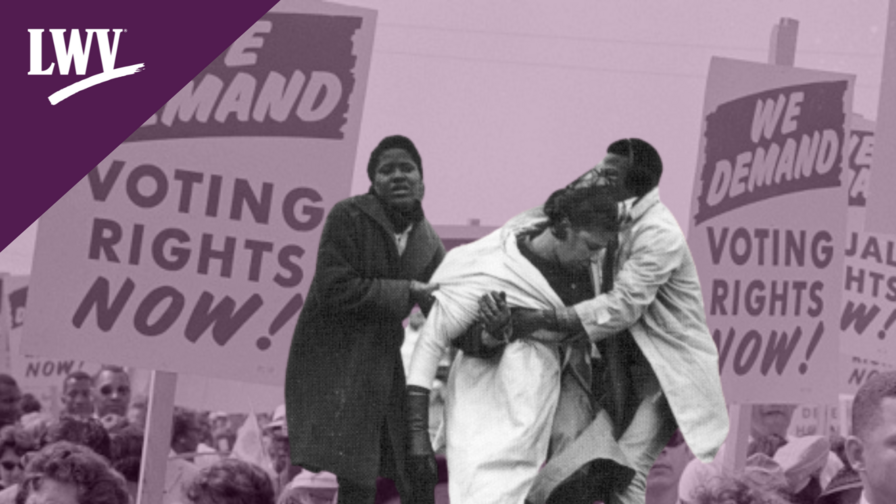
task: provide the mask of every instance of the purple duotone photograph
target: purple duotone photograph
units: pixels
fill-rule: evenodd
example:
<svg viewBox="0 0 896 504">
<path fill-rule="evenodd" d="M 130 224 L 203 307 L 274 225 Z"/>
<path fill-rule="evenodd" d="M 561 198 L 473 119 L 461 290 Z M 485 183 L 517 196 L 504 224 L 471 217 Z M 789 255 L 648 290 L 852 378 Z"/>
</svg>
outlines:
<svg viewBox="0 0 896 504">
<path fill-rule="evenodd" d="M 892 504 L 896 501 L 896 141 L 896 0 L 613 2 L 608 1 L 266 0 L 232 5 L 209 1 L 51 2 L 17 4 L 1 19 L 6 97 L 0 233 L 0 503 L 300 504 Z"/>
</svg>

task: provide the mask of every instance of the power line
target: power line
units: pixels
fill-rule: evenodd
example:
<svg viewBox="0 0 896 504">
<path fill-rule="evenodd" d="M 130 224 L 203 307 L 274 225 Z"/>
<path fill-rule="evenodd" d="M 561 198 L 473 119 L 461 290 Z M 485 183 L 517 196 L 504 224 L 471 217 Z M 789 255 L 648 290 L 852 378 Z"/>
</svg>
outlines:
<svg viewBox="0 0 896 504">
<path fill-rule="evenodd" d="M 552 63 L 543 63 L 528 61 L 507 60 L 494 58 L 470 57 L 464 56 L 437 54 L 430 54 L 401 51 L 374 50 L 375 53 L 415 57 L 426 59 L 435 58 L 471 62 L 500 64 L 533 67 L 540 67 L 573 70 L 579 70 L 603 73 L 630 74 L 657 76 L 664 76 L 684 78 L 705 79 L 707 74 L 662 72 L 643 70 L 627 70 L 612 68 L 577 65 Z"/>
<path fill-rule="evenodd" d="M 467 34 L 490 35 L 509 37 L 555 40 L 565 40 L 583 42 L 603 43 L 657 47 L 680 47 L 710 50 L 745 51 L 766 54 L 768 49 L 763 47 L 745 46 L 724 46 L 718 45 L 682 42 L 650 41 L 570 35 L 555 35 L 519 32 L 497 31 L 431 26 L 397 23 L 378 23 L 378 26 L 382 26 L 429 31 Z M 882 58 L 884 54 L 876 53 L 837 51 L 799 50 L 800 54 L 851 56 L 874 58 Z"/>
<path fill-rule="evenodd" d="M 425 59 L 443 59 L 476 63 L 482 63 L 536 67 L 586 71 L 600 73 L 642 75 L 706 80 L 707 73 L 683 73 L 642 70 L 635 70 L 579 65 L 510 60 L 494 58 L 474 57 L 440 54 L 432 54 L 403 51 L 375 50 L 374 53 L 413 57 Z M 867 84 L 856 84 L 855 88 L 874 89 L 880 87 Z"/>
</svg>

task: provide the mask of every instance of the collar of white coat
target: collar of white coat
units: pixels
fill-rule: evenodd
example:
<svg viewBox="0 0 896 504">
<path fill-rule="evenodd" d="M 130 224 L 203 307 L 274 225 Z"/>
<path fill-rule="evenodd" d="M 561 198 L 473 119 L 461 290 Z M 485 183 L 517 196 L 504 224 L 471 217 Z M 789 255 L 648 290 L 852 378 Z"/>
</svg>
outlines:
<svg viewBox="0 0 896 504">
<path fill-rule="evenodd" d="M 624 223 L 628 225 L 639 220 L 649 209 L 660 202 L 659 193 L 659 188 L 656 187 L 640 198 L 631 198 L 622 202 L 623 207 L 622 211 L 625 213 Z"/>
</svg>

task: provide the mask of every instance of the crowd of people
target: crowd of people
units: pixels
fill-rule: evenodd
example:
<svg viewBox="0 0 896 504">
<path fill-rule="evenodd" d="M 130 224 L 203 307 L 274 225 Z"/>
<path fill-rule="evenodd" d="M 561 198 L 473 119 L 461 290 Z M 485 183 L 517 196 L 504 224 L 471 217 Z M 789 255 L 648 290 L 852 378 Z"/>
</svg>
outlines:
<svg viewBox="0 0 896 504">
<path fill-rule="evenodd" d="M 132 504 L 138 501 L 147 421 L 148 400 L 144 395 L 134 395 L 128 370 L 115 366 L 103 366 L 94 376 L 77 370 L 63 379 L 59 415 L 50 415 L 40 402 L 22 394 L 14 377 L 0 373 L 0 504 Z M 285 410 L 282 405 L 272 413 L 262 412 L 253 417 L 256 432 L 234 425 L 243 415 L 175 408 L 172 420 L 169 456 L 166 460 L 162 504 L 320 504 L 334 502 L 336 494 L 335 476 L 311 473 L 289 464 Z"/>
<path fill-rule="evenodd" d="M 612 143 L 598 166 L 551 195 L 543 206 L 525 212 L 483 239 L 448 253 L 422 212 L 423 173 L 421 156 L 409 138 L 394 135 L 380 142 L 369 159 L 370 192 L 337 203 L 327 216 L 313 281 L 295 331 L 286 371 L 285 402 L 268 415 L 251 413 L 236 425 L 231 414 L 175 408 L 163 486 L 163 504 L 448 504 L 556 504 L 896 504 L 896 372 L 880 373 L 863 383 L 854 401 L 850 437 L 788 436 L 796 404 L 753 405 L 746 462 L 737 472 L 724 463 L 729 438 L 727 410 L 718 373 L 718 353 L 707 328 L 696 267 L 679 226 L 658 195 L 662 163 L 656 150 L 643 140 L 629 138 Z M 61 412 L 56 418 L 42 412 L 39 401 L 21 394 L 15 378 L 0 373 L 0 504 L 128 504 L 139 499 L 149 404 L 145 396 L 135 395 L 126 369 L 105 365 L 95 375 L 74 371 L 62 383 Z"/>
</svg>

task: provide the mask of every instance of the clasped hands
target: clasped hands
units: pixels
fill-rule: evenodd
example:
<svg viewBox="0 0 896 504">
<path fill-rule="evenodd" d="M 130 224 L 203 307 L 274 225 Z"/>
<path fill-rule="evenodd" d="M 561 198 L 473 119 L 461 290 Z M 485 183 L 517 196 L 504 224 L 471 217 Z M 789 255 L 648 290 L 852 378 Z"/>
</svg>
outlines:
<svg viewBox="0 0 896 504">
<path fill-rule="evenodd" d="M 478 317 L 485 330 L 481 336 L 483 345 L 493 348 L 529 336 L 535 331 L 545 326 L 549 316 L 542 310 L 515 308 L 511 310 L 506 301 L 506 293 L 493 291 L 480 297 L 479 302 L 479 312 Z"/>
</svg>

